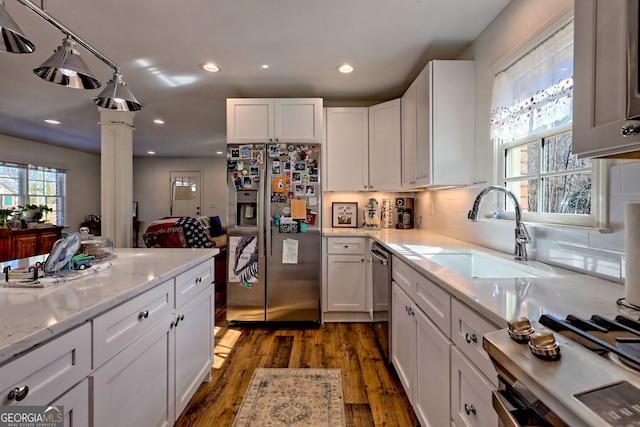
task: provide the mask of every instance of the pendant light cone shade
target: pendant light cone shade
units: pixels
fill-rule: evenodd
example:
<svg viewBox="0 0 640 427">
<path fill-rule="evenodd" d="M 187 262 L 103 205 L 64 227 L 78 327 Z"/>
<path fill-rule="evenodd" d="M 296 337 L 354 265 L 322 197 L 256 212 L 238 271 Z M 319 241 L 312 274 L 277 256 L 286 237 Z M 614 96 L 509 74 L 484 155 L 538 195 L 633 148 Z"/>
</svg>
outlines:
<svg viewBox="0 0 640 427">
<path fill-rule="evenodd" d="M 32 53 L 35 49 L 35 45 L 24 36 L 22 31 L 8 13 L 4 6 L 4 1 L 0 0 L 0 51 L 12 53 Z"/>
<path fill-rule="evenodd" d="M 82 59 L 77 51 L 73 48 L 76 43 L 69 37 L 63 41 L 63 45 L 58 47 L 53 55 L 40 66 L 33 70 L 35 74 L 44 80 L 49 82 L 68 87 L 78 89 L 94 89 L 100 87 L 101 83 L 97 80 Z"/>
<path fill-rule="evenodd" d="M 92 100 L 93 103 L 99 107 L 121 111 L 136 111 L 141 110 L 142 106 L 133 95 L 127 87 L 120 73 L 114 73 L 113 79 L 109 81 L 107 85 L 100 95 Z"/>
</svg>

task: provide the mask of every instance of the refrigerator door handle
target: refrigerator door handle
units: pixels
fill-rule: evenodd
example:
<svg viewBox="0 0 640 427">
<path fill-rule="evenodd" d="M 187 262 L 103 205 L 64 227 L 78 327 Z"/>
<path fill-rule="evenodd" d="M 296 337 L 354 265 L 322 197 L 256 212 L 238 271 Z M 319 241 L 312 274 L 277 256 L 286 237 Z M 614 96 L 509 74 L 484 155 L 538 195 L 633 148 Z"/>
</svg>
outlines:
<svg viewBox="0 0 640 427">
<path fill-rule="evenodd" d="M 267 152 L 269 146 L 265 145 L 264 163 L 260 171 L 261 176 L 260 179 L 259 192 L 260 192 L 258 200 L 259 206 L 259 219 L 262 223 L 260 225 L 261 240 L 263 242 L 263 253 L 265 257 L 272 257 L 272 251 L 271 246 L 272 242 L 270 226 L 271 228 L 270 201 L 270 189 L 269 174 L 267 170 Z"/>
</svg>

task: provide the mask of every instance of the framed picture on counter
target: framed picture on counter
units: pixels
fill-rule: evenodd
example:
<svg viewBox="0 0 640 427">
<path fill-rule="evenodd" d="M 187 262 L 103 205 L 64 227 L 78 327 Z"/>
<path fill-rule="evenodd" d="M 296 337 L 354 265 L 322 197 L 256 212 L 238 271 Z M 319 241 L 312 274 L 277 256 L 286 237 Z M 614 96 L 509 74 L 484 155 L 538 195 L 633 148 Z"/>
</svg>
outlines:
<svg viewBox="0 0 640 427">
<path fill-rule="evenodd" d="M 358 224 L 358 202 L 332 202 L 332 227 L 349 228 L 357 228 Z"/>
</svg>

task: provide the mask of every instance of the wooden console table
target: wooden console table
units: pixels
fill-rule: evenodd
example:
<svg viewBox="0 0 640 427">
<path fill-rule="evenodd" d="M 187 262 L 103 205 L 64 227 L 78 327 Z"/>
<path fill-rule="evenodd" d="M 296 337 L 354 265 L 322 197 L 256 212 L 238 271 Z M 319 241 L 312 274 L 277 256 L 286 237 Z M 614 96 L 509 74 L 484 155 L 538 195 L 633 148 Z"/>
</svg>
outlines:
<svg viewBox="0 0 640 427">
<path fill-rule="evenodd" d="M 44 254 L 50 252 L 55 241 L 61 238 L 61 234 L 63 227 L 57 226 L 52 227 L 14 230 L 4 229 L 0 229 L 0 261 L 4 261 L 34 256 Z"/>
</svg>

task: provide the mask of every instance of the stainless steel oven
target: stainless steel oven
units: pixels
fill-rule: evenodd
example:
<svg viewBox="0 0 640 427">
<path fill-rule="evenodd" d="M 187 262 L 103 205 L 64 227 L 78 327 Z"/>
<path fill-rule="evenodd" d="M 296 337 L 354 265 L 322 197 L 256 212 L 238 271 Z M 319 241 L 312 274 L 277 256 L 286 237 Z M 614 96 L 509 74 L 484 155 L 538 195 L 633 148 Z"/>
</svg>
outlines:
<svg viewBox="0 0 640 427">
<path fill-rule="evenodd" d="M 483 337 L 483 347 L 488 353 L 499 375 L 499 389 L 494 391 L 493 404 L 503 426 L 513 427 L 522 426 L 619 426 L 640 426 L 640 367 L 633 350 L 640 345 L 640 322 L 620 315 L 613 319 L 594 315 L 588 319 L 570 315 L 563 319 L 544 314 L 536 323 L 521 318 L 508 323 L 510 328 L 489 333 Z M 514 327 L 519 324 L 527 325 L 527 328 Z"/>
</svg>

